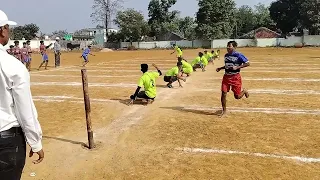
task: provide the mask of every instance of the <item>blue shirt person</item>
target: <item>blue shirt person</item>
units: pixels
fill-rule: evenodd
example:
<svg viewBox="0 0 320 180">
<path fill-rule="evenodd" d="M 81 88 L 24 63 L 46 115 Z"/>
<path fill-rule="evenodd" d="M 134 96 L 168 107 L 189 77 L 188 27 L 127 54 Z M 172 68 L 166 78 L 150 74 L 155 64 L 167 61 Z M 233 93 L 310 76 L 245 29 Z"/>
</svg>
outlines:
<svg viewBox="0 0 320 180">
<path fill-rule="evenodd" d="M 84 68 L 88 62 L 89 62 L 88 57 L 89 54 L 93 56 L 96 56 L 92 54 L 91 51 L 91 46 L 90 45 L 86 48 L 85 48 L 83 52 L 81 57 L 84 59 L 83 66 Z"/>
</svg>

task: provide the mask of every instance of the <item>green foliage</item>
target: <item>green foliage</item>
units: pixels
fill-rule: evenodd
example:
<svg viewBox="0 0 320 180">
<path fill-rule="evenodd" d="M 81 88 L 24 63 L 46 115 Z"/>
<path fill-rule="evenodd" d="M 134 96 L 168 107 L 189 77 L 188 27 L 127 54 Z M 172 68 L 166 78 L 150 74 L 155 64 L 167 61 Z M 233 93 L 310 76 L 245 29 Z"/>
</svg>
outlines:
<svg viewBox="0 0 320 180">
<path fill-rule="evenodd" d="M 277 0 L 279 1 L 272 2 L 270 8 L 269 8 L 271 19 L 275 22 L 277 27 L 281 30 L 283 34 L 287 34 L 293 30 L 294 28 L 298 27 L 300 19 L 300 15 L 299 0 Z"/>
<path fill-rule="evenodd" d="M 169 11 L 170 8 L 175 4 L 177 0 L 151 0 L 148 6 L 148 10 L 149 12 L 148 14 L 149 18 L 148 23 L 150 27 L 150 36 L 155 36 L 159 40 L 160 36 L 169 32 L 175 32 L 179 30 L 179 27 L 177 21 L 177 17 L 179 13 L 178 11 Z"/>
<path fill-rule="evenodd" d="M 180 18 L 178 22 L 179 31 L 183 34 L 184 38 L 189 39 L 187 40 L 192 40 L 196 39 L 196 35 L 195 31 L 196 25 L 195 20 L 191 17 L 188 16 L 184 18 Z"/>
<path fill-rule="evenodd" d="M 233 31 L 235 23 L 235 17 L 234 19 L 235 11 L 235 2 L 232 0 L 199 0 L 199 9 L 197 13 L 197 21 L 196 19 L 197 24 L 196 33 L 198 38 L 206 40 L 211 39 L 209 40 L 218 39 L 229 38 Z"/>
<path fill-rule="evenodd" d="M 237 32 L 236 37 L 241 36 L 255 29 L 260 27 L 264 27 L 271 28 L 273 24 L 273 22 L 270 17 L 269 8 L 262 4 L 258 4 L 252 8 L 249 6 L 245 5 L 238 8 L 236 12 L 237 26 Z"/>
<path fill-rule="evenodd" d="M 39 32 L 40 28 L 35 24 L 27 24 L 23 26 L 18 26 L 12 29 L 11 39 L 17 40 L 21 40 L 23 38 L 27 39 L 25 40 L 30 40 L 36 37 L 36 34 Z"/>
<path fill-rule="evenodd" d="M 310 34 L 320 34 L 320 1 L 318 0 L 301 0 L 300 3 L 300 12 L 301 22 L 303 26 L 304 27 L 310 30 Z"/>
<path fill-rule="evenodd" d="M 114 21 L 116 25 L 120 28 L 120 32 L 125 38 L 126 39 L 130 41 L 140 41 L 142 36 L 148 34 L 149 30 L 148 24 L 147 23 L 144 19 L 143 15 L 139 12 L 134 10 L 135 9 L 129 9 L 127 10 L 118 12 L 115 20 Z"/>
</svg>

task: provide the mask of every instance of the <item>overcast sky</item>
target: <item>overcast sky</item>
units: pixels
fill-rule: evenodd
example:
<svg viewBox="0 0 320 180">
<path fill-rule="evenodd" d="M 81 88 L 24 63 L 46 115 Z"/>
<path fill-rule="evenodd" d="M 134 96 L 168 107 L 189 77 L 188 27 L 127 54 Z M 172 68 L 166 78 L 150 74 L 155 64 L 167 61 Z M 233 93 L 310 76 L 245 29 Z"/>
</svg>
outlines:
<svg viewBox="0 0 320 180">
<path fill-rule="evenodd" d="M 90 27 L 95 27 L 95 25 L 90 17 L 92 9 L 93 0 L 11 0 L 4 3 L 2 3 L 0 9 L 4 11 L 8 16 L 10 20 L 16 21 L 19 25 L 23 25 L 27 23 L 33 23 L 37 24 L 42 32 L 46 33 L 50 33 L 55 30 L 62 30 L 66 29 L 70 32 L 80 29 Z M 194 16 L 198 8 L 197 4 L 197 0 L 177 0 L 177 4 L 172 8 L 180 11 L 182 16 Z M 147 11 L 149 0 L 126 0 L 122 7 L 127 8 L 133 8 L 142 12 L 147 18 L 148 11 Z M 256 4 L 261 3 L 269 5 L 274 0 L 235 0 L 237 6 L 246 5 L 252 6 Z"/>
</svg>

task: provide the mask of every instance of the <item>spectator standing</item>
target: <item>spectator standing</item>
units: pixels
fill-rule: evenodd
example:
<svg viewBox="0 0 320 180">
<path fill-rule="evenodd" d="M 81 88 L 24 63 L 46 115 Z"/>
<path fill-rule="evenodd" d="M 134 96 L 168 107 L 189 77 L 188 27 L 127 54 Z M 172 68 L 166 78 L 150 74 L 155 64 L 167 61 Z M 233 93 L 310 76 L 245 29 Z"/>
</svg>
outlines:
<svg viewBox="0 0 320 180">
<path fill-rule="evenodd" d="M 40 163 L 44 157 L 44 152 L 42 149 L 42 131 L 37 116 L 37 112 L 31 95 L 30 84 L 30 77 L 28 72 L 24 65 L 13 56 L 9 55 L 6 51 L 4 47 L 9 42 L 9 26 L 17 25 L 14 21 L 9 21 L 7 16 L 4 12 L 0 10 L 0 89 L 0 150 L 0 180 L 19 180 L 21 177 L 22 171 L 25 165 L 26 153 L 26 141 L 31 146 L 31 150 L 29 154 L 30 158 L 35 152 L 39 156 L 38 160 L 33 161 L 34 165 Z"/>
<path fill-rule="evenodd" d="M 54 44 L 55 61 L 55 67 L 57 67 L 55 68 L 60 67 L 60 62 L 61 50 L 61 46 L 59 40 L 60 42 L 60 38 L 58 37 L 57 36 L 56 41 Z"/>
</svg>

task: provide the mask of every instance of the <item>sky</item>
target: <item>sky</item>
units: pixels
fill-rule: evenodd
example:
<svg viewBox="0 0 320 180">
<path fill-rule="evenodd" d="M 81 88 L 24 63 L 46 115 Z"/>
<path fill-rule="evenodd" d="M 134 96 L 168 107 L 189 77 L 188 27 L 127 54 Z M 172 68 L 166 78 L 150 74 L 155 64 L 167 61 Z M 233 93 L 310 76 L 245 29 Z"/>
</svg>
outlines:
<svg viewBox="0 0 320 180">
<path fill-rule="evenodd" d="M 2 3 L 0 9 L 6 13 L 11 21 L 16 21 L 20 25 L 31 23 L 35 23 L 39 26 L 42 33 L 50 33 L 56 30 L 66 30 L 70 32 L 84 28 L 95 27 L 96 25 L 90 17 L 93 10 L 92 9 L 93 0 L 23 0 L 12 0 Z M 190 16 L 194 17 L 196 12 L 198 9 L 197 0 L 178 0 L 174 7 L 171 8 L 174 10 L 179 10 L 182 17 L 186 16 Z M 150 0 L 124 0 L 123 8 L 133 8 L 143 13 L 147 19 L 148 14 L 148 5 Z M 246 5 L 253 6 L 259 3 L 261 3 L 269 5 L 273 0 L 235 0 L 237 6 Z"/>
</svg>

